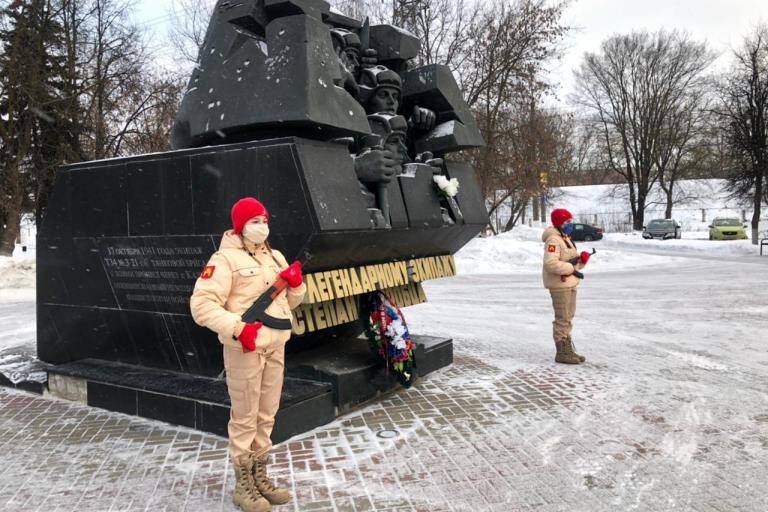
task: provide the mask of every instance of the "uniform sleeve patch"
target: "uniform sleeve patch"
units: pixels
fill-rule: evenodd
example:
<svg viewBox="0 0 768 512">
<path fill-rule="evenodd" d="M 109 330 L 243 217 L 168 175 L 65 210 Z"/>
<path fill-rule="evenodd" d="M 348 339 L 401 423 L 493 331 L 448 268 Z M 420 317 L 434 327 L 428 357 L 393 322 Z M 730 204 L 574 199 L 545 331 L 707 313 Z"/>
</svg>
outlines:
<svg viewBox="0 0 768 512">
<path fill-rule="evenodd" d="M 214 266 L 206 266 L 203 270 L 200 276 L 200 278 L 204 279 L 208 279 L 212 277 L 214 273 L 216 267 Z"/>
<path fill-rule="evenodd" d="M 556 251 L 556 246 L 554 245 L 548 245 L 548 252 L 553 253 L 557 252 Z"/>
</svg>

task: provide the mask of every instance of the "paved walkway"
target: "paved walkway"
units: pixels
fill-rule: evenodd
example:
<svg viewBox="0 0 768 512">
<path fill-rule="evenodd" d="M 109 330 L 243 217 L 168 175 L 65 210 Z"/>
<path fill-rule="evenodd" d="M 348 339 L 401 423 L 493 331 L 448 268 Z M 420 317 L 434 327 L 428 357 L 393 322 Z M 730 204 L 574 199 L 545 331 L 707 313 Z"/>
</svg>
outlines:
<svg viewBox="0 0 768 512">
<path fill-rule="evenodd" d="M 551 364 L 549 298 L 540 288 L 537 276 L 469 276 L 439 282 L 429 287 L 430 303 L 406 312 L 416 333 L 456 336 L 456 364 L 330 425 L 283 443 L 273 453 L 273 474 L 296 491 L 294 503 L 274 510 L 317 511 L 612 511 L 768 511 L 768 358 L 763 333 L 768 332 L 768 279 L 764 266 L 749 262 L 728 264 L 728 278 L 724 280 L 720 263 L 695 259 L 687 264 L 650 273 L 593 274 L 580 291 L 575 339 L 590 363 L 576 367 Z M 225 439 L 17 391 L 0 390 L 0 510 L 16 511 L 93 510 L 202 511 L 235 510 L 230 501 L 233 478 L 226 461 Z"/>
</svg>

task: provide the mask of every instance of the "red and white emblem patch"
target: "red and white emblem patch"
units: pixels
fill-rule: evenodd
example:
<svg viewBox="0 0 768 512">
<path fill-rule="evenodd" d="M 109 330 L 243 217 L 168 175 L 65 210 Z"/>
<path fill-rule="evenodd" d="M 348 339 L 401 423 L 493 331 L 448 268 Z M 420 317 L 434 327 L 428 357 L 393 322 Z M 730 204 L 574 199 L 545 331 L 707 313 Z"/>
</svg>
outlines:
<svg viewBox="0 0 768 512">
<path fill-rule="evenodd" d="M 557 252 L 556 251 L 556 246 L 554 245 L 549 245 L 548 248 L 548 252 L 553 253 Z"/>
<path fill-rule="evenodd" d="M 208 279 L 212 277 L 214 273 L 215 269 L 215 266 L 206 266 L 203 270 L 200 276 L 201 279 Z"/>
</svg>

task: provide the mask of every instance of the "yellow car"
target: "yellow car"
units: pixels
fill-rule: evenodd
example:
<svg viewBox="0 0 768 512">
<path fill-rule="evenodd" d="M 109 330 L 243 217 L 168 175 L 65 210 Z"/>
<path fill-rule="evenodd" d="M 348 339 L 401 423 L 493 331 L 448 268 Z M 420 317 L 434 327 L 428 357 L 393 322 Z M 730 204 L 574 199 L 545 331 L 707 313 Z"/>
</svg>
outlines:
<svg viewBox="0 0 768 512">
<path fill-rule="evenodd" d="M 737 218 L 716 217 L 709 227 L 709 240 L 726 240 L 747 239 L 748 237 L 745 230 L 746 226 L 742 224 L 741 220 Z"/>
</svg>

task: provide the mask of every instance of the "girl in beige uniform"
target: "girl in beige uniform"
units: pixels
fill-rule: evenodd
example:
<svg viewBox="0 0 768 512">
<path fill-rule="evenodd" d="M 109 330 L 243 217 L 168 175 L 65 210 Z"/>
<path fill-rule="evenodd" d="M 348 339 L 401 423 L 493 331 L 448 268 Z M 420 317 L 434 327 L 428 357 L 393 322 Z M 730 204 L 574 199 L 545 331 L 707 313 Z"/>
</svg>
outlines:
<svg viewBox="0 0 768 512">
<path fill-rule="evenodd" d="M 591 254 L 587 252 L 578 253 L 575 243 L 570 238 L 573 229 L 572 214 L 564 209 L 554 209 L 551 214 L 552 225 L 545 229 L 542 236 L 544 243 L 543 276 L 543 284 L 550 292 L 554 310 L 553 335 L 556 347 L 555 362 L 569 364 L 578 364 L 585 361 L 585 357 L 575 353 L 571 337 L 572 329 L 572 321 L 575 314 L 577 288 L 581 282 L 575 273 L 584 268 Z M 575 265 L 568 260 L 578 260 Z"/>
<path fill-rule="evenodd" d="M 243 198 L 234 205 L 231 212 L 233 229 L 224 233 L 219 249 L 210 259 L 197 281 L 190 302 L 192 316 L 195 322 L 216 332 L 222 345 L 231 410 L 228 428 L 230 457 L 235 468 L 236 486 L 233 501 L 246 512 L 262 512 L 271 510 L 271 505 L 287 503 L 292 498 L 287 490 L 274 487 L 268 479 L 266 471 L 267 458 L 272 445 L 270 437 L 279 405 L 284 373 L 284 348 L 292 330 L 271 328 L 259 323 L 243 323 L 240 315 L 280 277 L 289 285 L 275 299 L 265 312 L 276 319 L 291 320 L 292 310 L 300 304 L 306 291 L 299 262 L 289 266 L 281 252 L 271 249 L 267 241 L 269 215 L 263 204 L 253 198 Z"/>
</svg>

